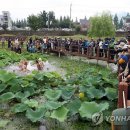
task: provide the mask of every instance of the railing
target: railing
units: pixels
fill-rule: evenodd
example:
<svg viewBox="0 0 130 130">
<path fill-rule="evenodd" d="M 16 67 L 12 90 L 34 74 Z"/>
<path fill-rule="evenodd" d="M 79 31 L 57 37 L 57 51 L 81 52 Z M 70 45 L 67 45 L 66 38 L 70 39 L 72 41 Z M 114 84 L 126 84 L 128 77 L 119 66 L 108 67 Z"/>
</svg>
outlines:
<svg viewBox="0 0 130 130">
<path fill-rule="evenodd" d="M 98 47 L 90 47 L 84 48 L 80 45 L 74 44 L 69 44 L 71 45 L 60 43 L 56 43 L 58 44 L 54 44 L 53 46 L 54 47 L 50 49 L 51 52 L 55 52 L 67 54 L 74 56 L 78 56 L 87 57 L 89 59 L 93 59 L 106 61 L 108 63 L 114 63 L 117 58 L 117 54 L 114 54 L 114 49 L 109 49 L 111 48 L 106 49 L 102 49 L 102 50 Z"/>
</svg>

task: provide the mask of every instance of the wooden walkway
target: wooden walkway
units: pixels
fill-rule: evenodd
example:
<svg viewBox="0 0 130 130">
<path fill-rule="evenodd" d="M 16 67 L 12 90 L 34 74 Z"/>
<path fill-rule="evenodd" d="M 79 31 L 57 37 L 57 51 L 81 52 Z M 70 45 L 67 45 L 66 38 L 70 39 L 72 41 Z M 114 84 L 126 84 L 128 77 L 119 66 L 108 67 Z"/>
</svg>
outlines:
<svg viewBox="0 0 130 130">
<path fill-rule="evenodd" d="M 58 53 L 60 57 L 63 53 L 64 55 L 77 56 L 86 57 L 88 59 L 96 59 L 97 61 L 99 60 L 106 61 L 108 63 L 113 63 L 116 61 L 113 59 L 117 59 L 117 55 L 113 53 L 114 51 L 114 50 L 109 48 L 106 50 L 101 52 L 101 51 L 98 46 L 96 49 L 95 47 L 91 47 L 85 48 L 85 49 L 78 45 L 71 45 L 67 47 L 66 47 L 62 44 L 57 45 L 59 46 L 55 46 L 51 47 L 51 49 L 47 51 L 49 51 L 53 53 Z"/>
</svg>

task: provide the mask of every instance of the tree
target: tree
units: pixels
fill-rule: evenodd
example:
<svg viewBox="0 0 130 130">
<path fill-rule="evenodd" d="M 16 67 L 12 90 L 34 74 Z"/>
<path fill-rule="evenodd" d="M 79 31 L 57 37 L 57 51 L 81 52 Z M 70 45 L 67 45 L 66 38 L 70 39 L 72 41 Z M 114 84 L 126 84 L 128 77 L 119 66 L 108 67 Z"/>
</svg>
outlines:
<svg viewBox="0 0 130 130">
<path fill-rule="evenodd" d="M 75 27 L 76 32 L 78 32 L 78 34 L 81 30 L 81 29 L 80 25 L 79 25 Z"/>
<path fill-rule="evenodd" d="M 119 25 L 120 30 L 122 27 L 123 29 L 123 19 L 121 18 Z"/>
<path fill-rule="evenodd" d="M 97 15 L 93 17 L 91 17 L 89 21 L 90 21 L 90 26 L 88 31 L 89 35 L 90 36 L 101 37 L 105 37 L 114 36 L 115 34 L 115 27 L 114 27 L 111 14 L 108 12 L 103 12 L 102 14 L 98 16 L 99 15 Z"/>
<path fill-rule="evenodd" d="M 3 24 L 2 27 L 4 30 L 7 30 L 8 26 L 7 24 Z"/>
<path fill-rule="evenodd" d="M 119 22 L 117 14 L 115 14 L 114 19 L 114 24 L 117 30 L 118 28 L 119 30 Z"/>
<path fill-rule="evenodd" d="M 70 26 L 70 22 L 73 22 L 69 20 L 71 19 L 68 17 L 64 17 L 66 16 L 62 17 L 64 18 L 60 17 L 59 26 L 62 28 L 69 28 Z M 72 24 L 73 23 L 71 23 L 71 24 Z"/>
<path fill-rule="evenodd" d="M 33 15 L 32 15 L 27 18 L 29 26 L 32 30 L 36 31 L 39 27 L 39 18 L 37 16 Z"/>
<path fill-rule="evenodd" d="M 55 15 L 53 11 L 49 11 L 48 16 L 48 21 L 49 27 L 54 27 L 56 21 L 55 20 Z"/>
<path fill-rule="evenodd" d="M 40 12 L 40 14 L 38 15 L 39 21 L 39 28 L 46 28 L 47 27 L 46 22 L 47 24 L 47 12 L 45 11 L 44 11 Z"/>
</svg>

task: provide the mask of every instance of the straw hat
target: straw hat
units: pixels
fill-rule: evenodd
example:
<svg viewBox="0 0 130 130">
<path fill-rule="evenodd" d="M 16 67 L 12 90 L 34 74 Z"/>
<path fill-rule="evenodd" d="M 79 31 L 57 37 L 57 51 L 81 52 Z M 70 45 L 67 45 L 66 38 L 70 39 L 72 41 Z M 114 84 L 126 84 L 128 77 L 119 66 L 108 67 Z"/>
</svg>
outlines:
<svg viewBox="0 0 130 130">
<path fill-rule="evenodd" d="M 42 61 L 42 59 L 40 58 L 37 60 Z"/>
</svg>

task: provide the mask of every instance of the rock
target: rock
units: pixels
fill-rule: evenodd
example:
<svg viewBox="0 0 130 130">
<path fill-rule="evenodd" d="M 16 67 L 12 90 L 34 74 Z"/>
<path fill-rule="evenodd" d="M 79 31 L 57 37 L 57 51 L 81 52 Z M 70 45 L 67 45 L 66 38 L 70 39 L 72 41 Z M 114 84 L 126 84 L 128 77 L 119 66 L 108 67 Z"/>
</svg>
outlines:
<svg viewBox="0 0 130 130">
<path fill-rule="evenodd" d="M 40 123 L 40 125 L 38 129 L 39 130 L 47 130 L 46 125 L 45 119 L 44 121 L 43 119 Z"/>
<path fill-rule="evenodd" d="M 47 126 L 41 125 L 40 125 L 38 130 L 47 130 L 46 127 Z"/>
</svg>

